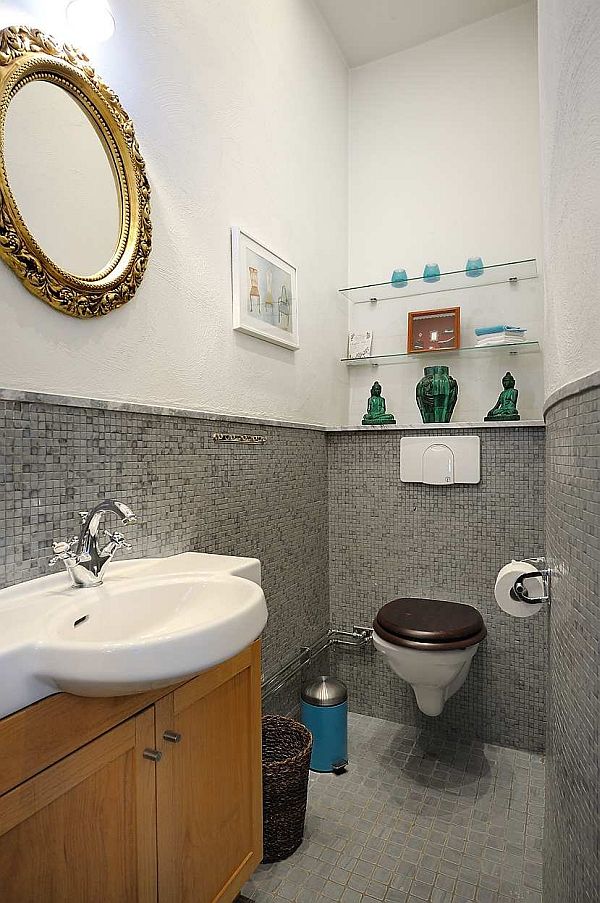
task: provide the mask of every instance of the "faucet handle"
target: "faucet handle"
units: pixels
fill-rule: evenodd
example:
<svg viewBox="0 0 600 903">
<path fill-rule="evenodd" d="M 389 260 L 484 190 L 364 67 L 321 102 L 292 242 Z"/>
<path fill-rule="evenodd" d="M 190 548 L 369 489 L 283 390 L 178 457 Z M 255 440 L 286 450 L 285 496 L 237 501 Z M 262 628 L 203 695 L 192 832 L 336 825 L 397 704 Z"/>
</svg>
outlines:
<svg viewBox="0 0 600 903">
<path fill-rule="evenodd" d="M 52 566 L 60 561 L 65 561 L 73 557 L 72 552 L 73 547 L 78 543 L 78 537 L 73 537 L 66 541 L 54 541 L 52 545 L 54 555 L 50 560 L 49 564 Z"/>
<path fill-rule="evenodd" d="M 115 546 L 115 550 L 120 549 L 130 550 L 134 547 L 130 542 L 126 541 L 124 534 L 117 530 L 113 532 L 106 530 L 103 532 Z"/>
<path fill-rule="evenodd" d="M 79 511 L 78 514 L 79 517 L 82 525 L 86 522 L 89 512 L 87 511 Z"/>
</svg>

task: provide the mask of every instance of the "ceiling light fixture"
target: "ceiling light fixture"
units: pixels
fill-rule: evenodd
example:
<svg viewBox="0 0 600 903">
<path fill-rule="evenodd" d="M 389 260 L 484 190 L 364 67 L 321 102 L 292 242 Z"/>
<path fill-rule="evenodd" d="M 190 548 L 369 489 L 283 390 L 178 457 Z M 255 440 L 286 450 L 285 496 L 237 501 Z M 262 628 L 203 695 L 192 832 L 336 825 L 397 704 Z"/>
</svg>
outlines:
<svg viewBox="0 0 600 903">
<path fill-rule="evenodd" d="M 71 0 L 66 7 L 66 17 L 69 29 L 75 42 L 79 41 L 85 44 L 92 41 L 96 43 L 106 41 L 113 35 L 115 28 L 115 21 L 108 3 L 104 0 Z"/>
</svg>

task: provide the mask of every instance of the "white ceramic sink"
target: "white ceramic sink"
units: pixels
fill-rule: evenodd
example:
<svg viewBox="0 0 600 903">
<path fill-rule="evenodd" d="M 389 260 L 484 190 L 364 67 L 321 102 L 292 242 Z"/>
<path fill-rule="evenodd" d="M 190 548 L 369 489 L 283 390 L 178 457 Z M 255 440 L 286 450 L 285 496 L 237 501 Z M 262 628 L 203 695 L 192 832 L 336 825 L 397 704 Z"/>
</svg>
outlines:
<svg viewBox="0 0 600 903">
<path fill-rule="evenodd" d="M 84 696 L 108 696 L 130 694 L 170 685 L 232 657 L 256 639 L 261 633 L 267 620 L 266 604 L 260 584 L 260 563 L 255 559 L 188 553 L 163 559 L 143 559 L 112 563 L 101 586 L 83 589 L 70 587 L 67 573 L 41 578 L 0 591 L 0 717 L 60 690 Z"/>
</svg>

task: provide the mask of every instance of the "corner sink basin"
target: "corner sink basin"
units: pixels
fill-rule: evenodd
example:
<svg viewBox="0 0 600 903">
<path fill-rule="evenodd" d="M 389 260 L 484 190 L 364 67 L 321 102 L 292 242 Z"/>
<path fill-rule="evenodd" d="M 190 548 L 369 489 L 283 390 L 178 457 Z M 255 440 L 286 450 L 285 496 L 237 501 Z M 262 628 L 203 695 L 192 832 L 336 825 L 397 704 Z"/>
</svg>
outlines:
<svg viewBox="0 0 600 903">
<path fill-rule="evenodd" d="M 261 633 L 265 622 L 265 604 L 261 587 L 236 575 L 192 575 L 133 579 L 126 582 L 107 583 L 94 589 L 79 591 L 71 603 L 61 607 L 46 623 L 46 636 L 38 643 L 36 671 L 39 677 L 53 681 L 59 689 L 78 695 L 107 696 L 129 694 L 168 685 L 221 662 L 240 651 Z"/>
<path fill-rule="evenodd" d="M 0 592 L 0 717 L 60 690 L 83 696 L 105 696 L 128 695 L 173 684 L 232 657 L 256 639 L 264 628 L 267 618 L 266 602 L 260 585 L 260 564 L 254 559 L 186 553 L 168 558 L 125 561 L 113 564 L 102 586 L 84 589 L 69 587 L 66 573 L 30 581 Z"/>
</svg>

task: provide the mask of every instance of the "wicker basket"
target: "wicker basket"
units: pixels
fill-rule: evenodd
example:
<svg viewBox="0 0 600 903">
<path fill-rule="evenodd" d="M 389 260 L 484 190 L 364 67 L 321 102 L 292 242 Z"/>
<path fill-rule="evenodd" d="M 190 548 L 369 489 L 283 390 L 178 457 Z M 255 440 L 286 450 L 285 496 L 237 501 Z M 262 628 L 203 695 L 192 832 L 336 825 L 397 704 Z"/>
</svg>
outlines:
<svg viewBox="0 0 600 903">
<path fill-rule="evenodd" d="M 306 808 L 309 766 L 312 748 L 312 735 L 303 725 L 289 718 L 275 715 L 269 715 L 262 718 L 262 735 L 263 757 L 262 771 L 263 781 L 263 862 L 277 862 L 289 857 L 302 843 Z"/>
</svg>

